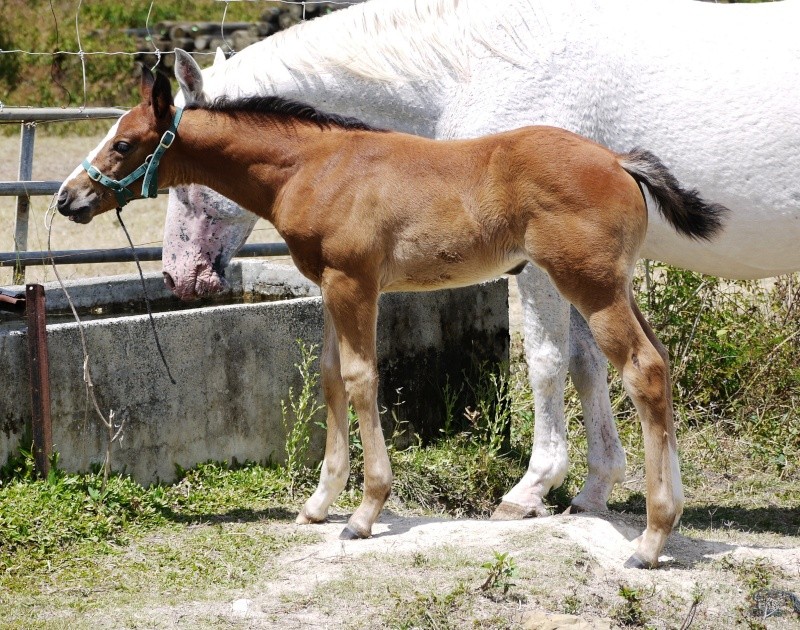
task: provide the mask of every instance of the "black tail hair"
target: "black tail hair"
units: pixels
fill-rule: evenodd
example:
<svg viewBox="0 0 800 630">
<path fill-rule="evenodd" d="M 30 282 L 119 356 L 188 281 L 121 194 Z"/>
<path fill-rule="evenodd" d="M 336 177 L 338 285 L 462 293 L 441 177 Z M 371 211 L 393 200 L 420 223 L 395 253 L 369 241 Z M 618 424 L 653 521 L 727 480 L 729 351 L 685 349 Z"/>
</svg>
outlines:
<svg viewBox="0 0 800 630">
<path fill-rule="evenodd" d="M 651 152 L 641 149 L 635 149 L 630 152 L 619 156 L 619 162 L 623 169 L 633 177 L 638 184 L 646 186 L 657 203 L 660 214 L 681 234 L 697 239 L 711 240 L 722 228 L 723 219 L 730 209 L 720 204 L 708 203 L 701 198 L 697 190 L 682 188 L 678 181 L 660 160 Z"/>
</svg>

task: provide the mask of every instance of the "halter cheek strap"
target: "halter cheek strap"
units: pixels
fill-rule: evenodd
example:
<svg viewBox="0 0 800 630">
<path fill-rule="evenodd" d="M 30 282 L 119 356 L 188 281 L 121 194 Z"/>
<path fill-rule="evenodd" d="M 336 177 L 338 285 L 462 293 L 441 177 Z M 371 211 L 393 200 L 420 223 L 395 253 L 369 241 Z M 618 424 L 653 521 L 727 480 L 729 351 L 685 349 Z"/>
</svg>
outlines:
<svg viewBox="0 0 800 630">
<path fill-rule="evenodd" d="M 115 180 L 103 174 L 86 159 L 81 163 L 90 178 L 113 191 L 120 207 L 124 206 L 136 195 L 127 187 L 132 183 L 143 177 L 142 186 L 142 197 L 153 198 L 157 196 L 158 187 L 157 180 L 157 172 L 160 160 L 165 152 L 173 143 L 177 133 L 177 128 L 182 117 L 183 109 L 177 108 L 170 128 L 163 134 L 155 151 L 145 159 L 144 163 L 127 176 L 121 180 Z"/>
</svg>

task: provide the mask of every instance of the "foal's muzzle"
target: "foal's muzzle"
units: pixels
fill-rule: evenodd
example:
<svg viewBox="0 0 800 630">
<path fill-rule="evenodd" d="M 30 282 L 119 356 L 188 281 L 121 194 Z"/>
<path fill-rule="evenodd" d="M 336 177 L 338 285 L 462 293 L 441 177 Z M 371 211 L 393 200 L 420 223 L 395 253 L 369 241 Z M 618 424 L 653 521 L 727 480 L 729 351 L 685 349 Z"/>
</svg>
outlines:
<svg viewBox="0 0 800 630">
<path fill-rule="evenodd" d="M 96 199 L 96 193 L 92 192 L 80 199 L 70 190 L 65 188 L 59 194 L 56 202 L 56 206 L 60 214 L 68 218 L 74 222 L 84 224 L 90 222 L 93 216 L 92 211 L 92 206 Z"/>
</svg>

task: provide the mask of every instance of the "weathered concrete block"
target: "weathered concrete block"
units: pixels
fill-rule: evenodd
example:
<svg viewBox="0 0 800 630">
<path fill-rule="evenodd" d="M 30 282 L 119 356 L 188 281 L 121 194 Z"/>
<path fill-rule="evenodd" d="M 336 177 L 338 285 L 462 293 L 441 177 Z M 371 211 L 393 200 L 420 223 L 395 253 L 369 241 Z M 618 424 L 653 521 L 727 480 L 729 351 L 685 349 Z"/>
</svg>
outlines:
<svg viewBox="0 0 800 630">
<path fill-rule="evenodd" d="M 321 297 L 305 297 L 319 292 L 291 267 L 250 261 L 235 264 L 229 272 L 233 294 L 278 297 L 281 301 L 225 305 L 155 314 L 159 337 L 177 385 L 171 384 L 161 363 L 146 314 L 88 321 L 84 325 L 96 395 L 104 413 L 113 408 L 116 419 L 125 421 L 122 441 L 113 446 L 113 469 L 126 472 L 142 483 L 172 480 L 176 463 L 185 468 L 206 460 L 283 461 L 285 438 L 280 403 L 303 385 L 295 365 L 301 360 L 297 340 L 321 345 L 322 316 Z M 502 280 L 451 291 L 383 295 L 377 336 L 381 381 L 380 403 L 388 408 L 400 398 L 405 403 L 395 408 L 398 417 L 423 436 L 436 435 L 442 420 L 441 390 L 448 378 L 452 384 L 460 381 L 476 360 L 505 361 L 508 356 L 507 282 Z M 104 458 L 107 435 L 86 399 L 81 346 L 77 323 L 48 324 L 54 448 L 60 453 L 60 466 L 71 471 L 87 470 Z M 19 448 L 30 413 L 26 336 L 21 325 L 0 327 L 0 463 Z M 103 278 L 96 293 L 89 282 L 72 286 L 75 301 L 95 310 L 110 300 L 139 300 L 138 277 L 117 282 Z M 161 288 L 159 275 L 148 277 L 149 293 L 158 300 L 169 300 Z M 48 288 L 48 304 L 57 304 L 57 286 Z M 313 443 L 319 457 L 323 442 L 317 434 Z"/>
</svg>

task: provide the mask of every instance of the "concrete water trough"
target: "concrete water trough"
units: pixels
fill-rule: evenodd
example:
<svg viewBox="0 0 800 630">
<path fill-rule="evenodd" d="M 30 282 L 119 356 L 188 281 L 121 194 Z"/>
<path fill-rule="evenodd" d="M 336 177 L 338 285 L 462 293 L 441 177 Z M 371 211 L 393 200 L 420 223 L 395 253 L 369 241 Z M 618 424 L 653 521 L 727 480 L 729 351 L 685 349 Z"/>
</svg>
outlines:
<svg viewBox="0 0 800 630">
<path fill-rule="evenodd" d="M 113 446 L 112 466 L 144 484 L 174 479 L 177 464 L 185 468 L 206 460 L 280 462 L 285 457 L 281 401 L 288 401 L 291 387 L 297 393 L 303 384 L 295 364 L 300 362 L 299 338 L 307 344 L 321 344 L 322 312 L 318 290 L 290 266 L 254 261 L 236 261 L 226 272 L 232 286 L 223 303 L 189 304 L 179 302 L 164 287 L 160 274 L 145 275 L 159 337 L 177 386 L 170 383 L 157 350 L 143 300 L 139 276 L 124 276 L 67 283 L 70 295 L 83 317 L 92 377 L 98 402 L 105 413 L 113 408 L 116 421 L 125 421 L 121 440 Z M 467 288 L 426 293 L 390 294 L 382 296 L 378 332 L 378 351 L 381 383 L 379 404 L 394 412 L 383 415 L 387 432 L 395 418 L 407 422 L 406 428 L 425 437 L 436 435 L 444 419 L 443 390 L 462 381 L 478 361 L 500 362 L 509 359 L 507 281 L 500 280 Z M 79 329 L 58 284 L 46 285 L 53 442 L 62 469 L 84 472 L 104 459 L 108 432 L 94 415 L 86 396 Z M 20 315 L 3 314 L 0 320 L 0 465 L 21 448 L 30 448 L 30 404 L 26 328 Z M 312 451 L 319 457 L 323 442 L 318 430 Z"/>
</svg>

